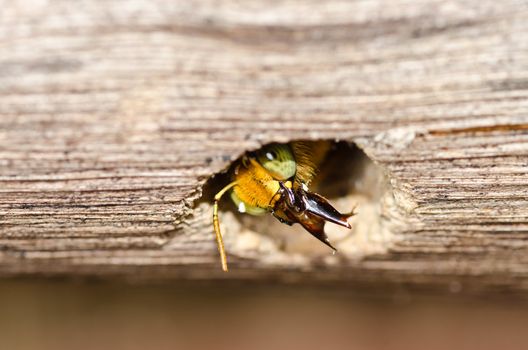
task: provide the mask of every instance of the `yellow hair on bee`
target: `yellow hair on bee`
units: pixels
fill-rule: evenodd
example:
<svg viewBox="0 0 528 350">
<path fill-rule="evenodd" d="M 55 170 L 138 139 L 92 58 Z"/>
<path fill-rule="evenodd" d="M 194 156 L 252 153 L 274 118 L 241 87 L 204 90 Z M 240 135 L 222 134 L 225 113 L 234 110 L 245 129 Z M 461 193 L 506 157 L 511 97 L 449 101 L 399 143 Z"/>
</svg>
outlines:
<svg viewBox="0 0 528 350">
<path fill-rule="evenodd" d="M 260 208 L 269 209 L 272 204 L 270 201 L 280 189 L 279 182 L 272 177 L 267 170 L 262 167 L 255 159 L 249 158 L 247 166 L 241 165 L 235 170 L 237 172 L 236 177 L 237 185 L 233 189 L 238 198 L 243 202 L 251 206 Z"/>
<path fill-rule="evenodd" d="M 317 172 L 317 168 L 323 160 L 330 148 L 330 142 L 324 141 L 311 142 L 295 141 L 290 143 L 297 165 L 297 170 L 295 178 L 295 182 L 299 185 L 302 183 L 309 184 Z"/>
</svg>

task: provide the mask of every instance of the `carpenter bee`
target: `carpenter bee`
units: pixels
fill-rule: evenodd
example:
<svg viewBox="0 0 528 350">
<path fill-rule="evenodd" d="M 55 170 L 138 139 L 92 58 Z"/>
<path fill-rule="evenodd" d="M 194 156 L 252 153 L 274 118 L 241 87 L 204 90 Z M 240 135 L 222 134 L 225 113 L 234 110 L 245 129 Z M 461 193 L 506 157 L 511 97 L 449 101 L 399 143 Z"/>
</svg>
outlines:
<svg viewBox="0 0 528 350">
<path fill-rule="evenodd" d="M 223 271 L 227 271 L 227 260 L 219 223 L 218 210 L 219 201 L 228 191 L 232 200 L 237 207 L 239 212 L 254 215 L 261 215 L 269 212 L 281 222 L 290 225 L 298 223 L 304 227 L 308 232 L 335 251 L 324 231 L 324 226 L 326 221 L 349 228 L 352 228 L 346 220 L 355 213 L 339 213 L 324 197 L 309 191 L 308 187 L 316 173 L 318 165 L 322 162 L 330 147 L 330 143 L 324 141 L 314 142 L 306 142 L 299 141 L 286 144 L 272 143 L 257 151 L 247 153 L 230 168 L 231 182 L 217 193 L 214 198 L 213 215 L 213 224 Z"/>
</svg>

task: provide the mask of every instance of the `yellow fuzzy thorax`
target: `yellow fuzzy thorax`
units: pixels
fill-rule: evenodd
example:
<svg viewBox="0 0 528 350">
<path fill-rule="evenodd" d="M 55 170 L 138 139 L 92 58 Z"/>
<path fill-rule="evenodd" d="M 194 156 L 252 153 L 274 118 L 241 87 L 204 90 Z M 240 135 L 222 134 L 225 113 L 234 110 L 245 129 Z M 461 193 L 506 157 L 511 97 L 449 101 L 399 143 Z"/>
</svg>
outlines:
<svg viewBox="0 0 528 350">
<path fill-rule="evenodd" d="M 270 209 L 273 205 L 275 200 L 274 197 L 276 195 L 280 188 L 279 182 L 272 177 L 260 164 L 253 159 L 249 159 L 247 166 L 239 165 L 235 170 L 235 176 L 237 183 L 233 190 L 240 200 L 248 205 L 265 209 Z"/>
</svg>

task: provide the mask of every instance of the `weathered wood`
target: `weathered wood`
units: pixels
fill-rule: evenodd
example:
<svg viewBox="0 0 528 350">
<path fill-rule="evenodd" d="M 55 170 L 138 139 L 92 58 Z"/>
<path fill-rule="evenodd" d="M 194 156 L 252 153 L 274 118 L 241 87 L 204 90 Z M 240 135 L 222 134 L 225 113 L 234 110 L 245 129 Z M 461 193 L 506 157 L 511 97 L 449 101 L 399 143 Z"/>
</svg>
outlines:
<svg viewBox="0 0 528 350">
<path fill-rule="evenodd" d="M 121 274 L 157 278 L 179 277 L 214 278 L 220 274 L 207 204 L 192 208 L 207 178 L 225 167 L 242 152 L 268 142 L 296 139 L 338 139 L 356 142 L 387 174 L 391 185 L 380 212 L 384 234 L 351 258 L 304 260 L 298 263 L 283 257 L 275 262 L 269 255 L 237 244 L 236 234 L 227 240 L 234 253 L 230 278 L 298 278 L 405 282 L 430 285 L 444 284 L 456 292 L 466 284 L 482 289 L 528 290 L 528 2 L 524 1 L 327 1 L 191 1 L 173 2 L 145 0 L 75 2 L 60 0 L 36 2 L 11 1 L 3 3 L 0 18 L 0 274 Z"/>
</svg>

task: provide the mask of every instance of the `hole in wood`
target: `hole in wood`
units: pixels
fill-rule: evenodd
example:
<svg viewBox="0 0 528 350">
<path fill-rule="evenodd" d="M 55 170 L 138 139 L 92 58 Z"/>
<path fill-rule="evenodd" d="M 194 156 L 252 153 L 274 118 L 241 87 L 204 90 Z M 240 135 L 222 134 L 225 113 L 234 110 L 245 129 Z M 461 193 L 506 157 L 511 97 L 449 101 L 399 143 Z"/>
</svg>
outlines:
<svg viewBox="0 0 528 350">
<path fill-rule="evenodd" d="M 240 206 L 234 204 L 228 192 L 220 202 L 219 209 L 220 225 L 226 248 L 228 259 L 237 257 L 256 259 L 264 263 L 286 265 L 334 264 L 344 260 L 359 259 L 368 255 L 385 252 L 387 244 L 390 239 L 390 232 L 383 226 L 382 199 L 387 192 L 387 182 L 382 170 L 360 149 L 354 143 L 342 142 L 331 142 L 329 150 L 317 168 L 317 173 L 309 186 L 309 191 L 322 195 L 340 212 L 345 213 L 354 208 L 356 214 L 348 219 L 353 229 L 348 229 L 329 222 L 325 223 L 325 231 L 330 241 L 338 250 L 334 255 L 332 249 L 315 238 L 298 223 L 291 226 L 282 223 L 270 213 L 258 216 L 240 212 Z M 224 172 L 213 176 L 203 188 L 203 195 L 196 204 L 195 210 L 204 215 L 210 221 L 215 194 L 233 180 L 235 166 L 243 160 L 238 159 Z M 214 239 L 212 221 L 210 227 L 211 234 L 210 239 Z"/>
</svg>

